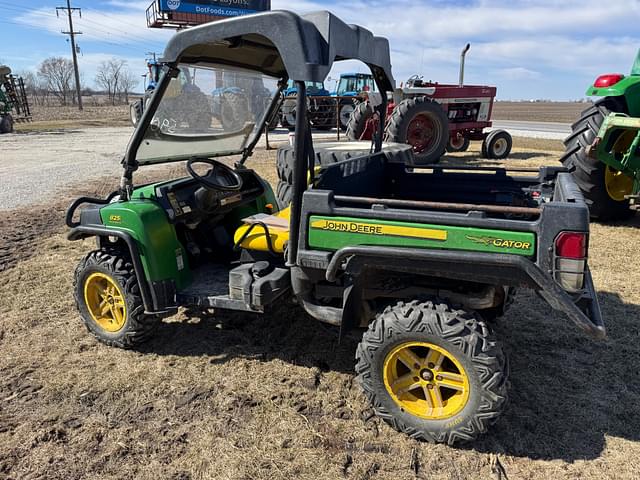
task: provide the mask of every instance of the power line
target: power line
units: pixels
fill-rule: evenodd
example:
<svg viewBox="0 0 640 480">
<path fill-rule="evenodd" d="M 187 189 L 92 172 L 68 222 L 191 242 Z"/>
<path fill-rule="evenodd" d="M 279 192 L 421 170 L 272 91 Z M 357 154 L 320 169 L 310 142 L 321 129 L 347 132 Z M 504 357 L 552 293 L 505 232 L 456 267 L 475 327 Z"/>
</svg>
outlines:
<svg viewBox="0 0 640 480">
<path fill-rule="evenodd" d="M 89 35 L 88 41 L 107 44 L 120 47 L 138 51 L 151 48 L 154 42 L 138 34 L 134 34 L 118 29 L 112 29 L 133 38 L 141 43 L 135 43 L 118 40 L 115 39 L 111 41 L 103 40 L 98 37 L 91 36 L 91 32 L 86 32 L 85 35 Z M 0 6 L 4 9 L 12 10 L 17 13 L 29 14 L 36 16 L 55 18 L 60 18 L 53 14 L 34 9 L 26 8 L 14 5 L 10 5 L 4 2 L 0 1 Z M 90 29 L 95 30 L 110 36 L 113 32 L 103 28 L 101 24 L 89 19 L 84 16 L 81 21 L 90 23 L 93 25 Z M 12 22 L 16 25 L 22 26 L 26 23 L 18 23 Z M 97 13 L 102 13 L 97 10 L 89 9 Z M 5 20 L 2 23 L 12 23 Z M 135 48 L 128 48 L 127 45 Z M 157 47 L 156 43 L 153 48 Z"/>
<path fill-rule="evenodd" d="M 69 32 L 62 32 L 62 33 L 70 36 L 71 45 L 75 76 L 76 90 L 79 111 L 83 110 L 81 90 L 79 70 L 77 58 L 77 54 L 75 40 L 75 35 L 79 35 L 83 32 L 74 31 L 73 22 L 73 14 L 76 10 L 82 17 L 81 8 L 72 8 L 69 0 L 67 0 L 67 7 L 56 7 L 56 14 L 61 10 L 66 10 L 68 15 L 69 27 Z"/>
</svg>

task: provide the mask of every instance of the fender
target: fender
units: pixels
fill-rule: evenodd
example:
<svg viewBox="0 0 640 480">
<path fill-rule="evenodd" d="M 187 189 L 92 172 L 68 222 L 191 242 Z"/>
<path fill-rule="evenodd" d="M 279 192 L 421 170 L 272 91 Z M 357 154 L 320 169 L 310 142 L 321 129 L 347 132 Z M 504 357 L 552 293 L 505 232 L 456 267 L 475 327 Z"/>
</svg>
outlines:
<svg viewBox="0 0 640 480">
<path fill-rule="evenodd" d="M 634 62 L 630 75 L 624 77 L 617 83 L 608 87 L 599 88 L 592 85 L 586 91 L 586 96 L 609 97 L 624 97 L 627 108 L 627 112 L 623 112 L 635 117 L 640 116 L 640 51 L 639 51 Z"/>
</svg>

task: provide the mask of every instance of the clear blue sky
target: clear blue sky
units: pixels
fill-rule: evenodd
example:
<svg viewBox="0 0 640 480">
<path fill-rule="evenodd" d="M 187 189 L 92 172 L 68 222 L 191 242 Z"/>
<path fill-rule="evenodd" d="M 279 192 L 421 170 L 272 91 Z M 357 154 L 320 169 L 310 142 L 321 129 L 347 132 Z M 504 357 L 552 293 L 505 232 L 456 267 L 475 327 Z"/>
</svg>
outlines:
<svg viewBox="0 0 640 480">
<path fill-rule="evenodd" d="M 456 0 L 374 0 L 368 1 L 272 0 L 272 7 L 302 12 L 329 9 L 348 22 L 364 25 L 375 33 L 390 38 L 394 74 L 398 82 L 417 72 L 426 78 L 444 82 L 456 81 L 460 48 L 468 41 L 473 45 L 467 60 L 467 82 L 498 85 L 498 98 L 507 99 L 551 98 L 557 100 L 582 98 L 589 83 L 600 73 L 617 72 L 627 73 L 640 44 L 640 0 L 616 0 L 610 3 L 599 0 Z M 161 52 L 172 32 L 146 29 L 145 10 L 152 0 L 72 0 L 72 6 L 83 8 L 83 18 L 74 17 L 77 28 L 84 33 L 78 40 L 81 50 L 80 63 L 85 85 L 92 86 L 96 68 L 101 61 L 115 56 L 126 59 L 133 71 L 143 74 L 145 53 L 151 51 Z M 71 56 L 66 37 L 59 32 L 66 29 L 66 18 L 57 18 L 54 7 L 65 4 L 65 0 L 0 0 L 0 58 L 15 70 L 34 69 L 47 56 Z M 359 69 L 352 64 L 339 67 L 345 70 Z"/>
</svg>

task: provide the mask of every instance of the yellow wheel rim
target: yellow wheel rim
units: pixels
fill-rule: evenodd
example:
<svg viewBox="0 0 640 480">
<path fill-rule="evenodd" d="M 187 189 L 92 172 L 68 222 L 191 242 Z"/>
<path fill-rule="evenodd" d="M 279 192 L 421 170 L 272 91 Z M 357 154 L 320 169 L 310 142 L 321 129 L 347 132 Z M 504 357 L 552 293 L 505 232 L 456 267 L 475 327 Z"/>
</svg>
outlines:
<svg viewBox="0 0 640 480">
<path fill-rule="evenodd" d="M 84 286 L 84 297 L 87 308 L 93 320 L 104 330 L 111 333 L 119 331 L 124 327 L 126 319 L 126 309 L 125 300 L 121 290 L 117 283 L 109 276 L 103 273 L 97 272 L 91 274 L 86 280 Z"/>
<path fill-rule="evenodd" d="M 633 194 L 634 179 L 619 171 L 607 166 L 605 172 L 605 184 L 608 195 L 613 199 L 617 201 L 625 201 L 625 196 Z"/>
<path fill-rule="evenodd" d="M 399 407 L 405 411 L 421 418 L 433 420 L 446 419 L 460 412 L 466 405 L 469 397 L 470 387 L 468 377 L 460 362 L 452 354 L 442 347 L 426 342 L 408 342 L 395 347 L 386 357 L 384 363 L 384 382 L 386 390 Z"/>
</svg>

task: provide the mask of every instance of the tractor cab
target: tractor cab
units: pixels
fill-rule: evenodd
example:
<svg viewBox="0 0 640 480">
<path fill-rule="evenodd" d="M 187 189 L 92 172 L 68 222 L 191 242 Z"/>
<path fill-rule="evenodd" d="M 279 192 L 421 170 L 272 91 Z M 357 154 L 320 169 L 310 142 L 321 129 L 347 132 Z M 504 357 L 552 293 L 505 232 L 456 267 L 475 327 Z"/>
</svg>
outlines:
<svg viewBox="0 0 640 480">
<path fill-rule="evenodd" d="M 371 74 L 361 73 L 342 73 L 340 77 L 335 94 L 337 96 L 350 96 L 354 97 L 359 96 L 365 93 L 376 92 L 376 87 L 375 82 Z"/>
<path fill-rule="evenodd" d="M 330 95 L 329 91 L 325 89 L 324 82 L 305 82 L 306 88 L 306 96 L 328 96 Z M 297 86 L 293 80 L 289 80 L 287 83 L 287 87 L 284 92 L 284 96 L 288 97 L 297 95 Z"/>
</svg>

